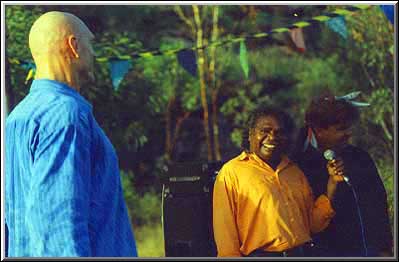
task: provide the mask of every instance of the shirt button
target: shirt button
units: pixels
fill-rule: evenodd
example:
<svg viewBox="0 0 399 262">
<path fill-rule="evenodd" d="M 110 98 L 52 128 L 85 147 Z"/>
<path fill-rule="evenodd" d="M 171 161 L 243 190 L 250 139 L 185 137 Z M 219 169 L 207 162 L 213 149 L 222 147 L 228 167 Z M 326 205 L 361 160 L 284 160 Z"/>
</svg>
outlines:
<svg viewBox="0 0 399 262">
<path fill-rule="evenodd" d="M 290 221 L 293 222 L 294 222 L 294 218 L 291 218 Z"/>
</svg>

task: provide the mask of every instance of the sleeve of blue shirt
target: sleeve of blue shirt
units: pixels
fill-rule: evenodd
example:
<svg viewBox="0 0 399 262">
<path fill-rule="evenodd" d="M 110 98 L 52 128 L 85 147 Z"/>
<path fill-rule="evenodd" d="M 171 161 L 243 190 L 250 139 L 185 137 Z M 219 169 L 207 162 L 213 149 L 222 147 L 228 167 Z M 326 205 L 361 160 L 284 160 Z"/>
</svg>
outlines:
<svg viewBox="0 0 399 262">
<path fill-rule="evenodd" d="M 30 250 L 35 250 L 34 256 L 65 256 L 70 257 L 91 255 L 88 218 L 89 217 L 91 160 L 90 151 L 91 138 L 88 131 L 82 126 L 71 124 L 50 130 L 42 131 L 36 135 L 35 144 L 31 146 L 32 162 L 32 185 L 28 193 L 27 210 L 31 220 L 27 221 L 29 233 L 33 238 L 34 246 Z"/>
</svg>

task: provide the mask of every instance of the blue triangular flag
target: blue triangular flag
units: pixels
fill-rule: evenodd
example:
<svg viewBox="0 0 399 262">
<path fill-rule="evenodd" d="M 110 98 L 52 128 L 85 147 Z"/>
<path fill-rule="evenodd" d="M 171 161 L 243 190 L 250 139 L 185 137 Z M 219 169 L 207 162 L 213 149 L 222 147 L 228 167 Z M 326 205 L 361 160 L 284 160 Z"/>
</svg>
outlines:
<svg viewBox="0 0 399 262">
<path fill-rule="evenodd" d="M 339 16 L 329 20 L 326 22 L 328 27 L 334 31 L 339 34 L 345 39 L 347 39 L 348 34 L 345 20 L 343 16 Z"/>
<path fill-rule="evenodd" d="M 245 43 L 245 41 L 241 41 L 240 46 L 240 63 L 244 72 L 246 78 L 248 78 L 249 68 L 248 62 L 247 51 Z"/>
<path fill-rule="evenodd" d="M 131 60 L 126 60 L 112 59 L 110 60 L 109 61 L 109 67 L 111 75 L 112 83 L 115 91 L 116 90 L 117 90 L 121 81 L 122 81 L 124 77 L 131 67 L 132 67 Z"/>
<path fill-rule="evenodd" d="M 20 63 L 21 67 L 27 70 L 36 69 L 36 65 L 34 63 L 26 61 L 21 61 Z"/>
<path fill-rule="evenodd" d="M 380 5 L 380 7 L 384 13 L 385 15 L 391 23 L 392 25 L 394 22 L 394 5 Z"/>
<path fill-rule="evenodd" d="M 177 53 L 177 58 L 180 65 L 188 72 L 192 75 L 195 76 L 197 75 L 197 63 L 195 53 L 193 50 L 189 49 L 190 50 L 182 50 Z"/>
<path fill-rule="evenodd" d="M 370 106 L 370 103 L 359 102 L 355 101 L 350 101 L 351 104 L 357 107 L 361 107 Z"/>
<path fill-rule="evenodd" d="M 361 91 L 355 91 L 353 92 L 352 92 L 343 96 L 336 96 L 334 97 L 338 100 L 353 100 L 353 99 L 358 97 L 361 93 Z"/>
</svg>

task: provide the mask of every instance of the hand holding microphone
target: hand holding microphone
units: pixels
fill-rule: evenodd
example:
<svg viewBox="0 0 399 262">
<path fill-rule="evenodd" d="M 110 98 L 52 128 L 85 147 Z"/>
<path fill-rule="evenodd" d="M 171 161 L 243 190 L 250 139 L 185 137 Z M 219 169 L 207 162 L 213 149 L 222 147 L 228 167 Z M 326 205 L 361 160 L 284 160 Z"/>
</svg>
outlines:
<svg viewBox="0 0 399 262">
<path fill-rule="evenodd" d="M 329 172 L 329 177 L 327 187 L 327 197 L 331 200 L 333 200 L 334 195 L 335 195 L 337 184 L 343 181 L 345 181 L 349 186 L 349 179 L 345 176 L 344 175 L 344 166 L 343 161 L 335 156 L 335 152 L 331 150 L 327 150 L 324 152 L 324 156 L 328 161 L 327 166 L 328 174 Z"/>
<path fill-rule="evenodd" d="M 327 168 L 329 175 L 333 177 L 334 181 L 339 182 L 344 181 L 349 184 L 349 179 L 348 177 L 344 175 L 344 166 L 343 161 L 339 158 L 337 158 L 335 153 L 332 149 L 327 149 L 323 154 L 326 160 L 328 160 L 327 167 Z"/>
</svg>

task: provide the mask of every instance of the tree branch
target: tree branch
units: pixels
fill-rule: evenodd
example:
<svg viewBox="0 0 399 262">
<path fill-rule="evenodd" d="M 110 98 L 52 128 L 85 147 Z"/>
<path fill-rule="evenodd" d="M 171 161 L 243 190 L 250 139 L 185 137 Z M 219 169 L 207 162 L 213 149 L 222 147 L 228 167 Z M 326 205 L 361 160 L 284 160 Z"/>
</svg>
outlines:
<svg viewBox="0 0 399 262">
<path fill-rule="evenodd" d="M 182 20 L 188 25 L 191 30 L 193 38 L 194 36 L 195 38 L 195 27 L 193 23 L 190 19 L 186 17 L 181 6 L 177 6 L 179 5 L 175 6 L 174 5 L 174 9 L 177 14 L 181 20 Z"/>
<path fill-rule="evenodd" d="M 376 87 L 375 83 L 369 74 L 363 63 L 361 63 L 362 68 L 368 79 L 370 83 L 373 88 L 377 88 Z"/>
</svg>

